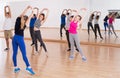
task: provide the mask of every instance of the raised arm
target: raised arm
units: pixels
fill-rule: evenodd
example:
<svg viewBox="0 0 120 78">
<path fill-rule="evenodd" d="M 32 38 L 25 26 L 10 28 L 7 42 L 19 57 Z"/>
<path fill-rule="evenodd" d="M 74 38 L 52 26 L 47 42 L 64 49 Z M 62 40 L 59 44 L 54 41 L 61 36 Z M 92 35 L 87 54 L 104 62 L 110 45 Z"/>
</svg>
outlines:
<svg viewBox="0 0 120 78">
<path fill-rule="evenodd" d="M 4 14 L 6 18 L 6 16 L 7 10 L 6 12 L 7 5 L 6 7 L 5 5 L 4 10 Z"/>
<path fill-rule="evenodd" d="M 30 6 L 29 6 L 26 8 L 25 9 L 21 14 L 20 17 L 24 16 L 28 10 L 28 9 L 32 8 L 31 9 L 33 8 Z"/>
<path fill-rule="evenodd" d="M 67 13 L 72 13 L 72 11 L 73 10 L 69 9 L 68 8 Z"/>
<path fill-rule="evenodd" d="M 101 12 L 99 11 L 98 10 L 97 15 L 101 16 Z"/>
<path fill-rule="evenodd" d="M 67 14 L 67 9 L 64 9 L 62 12 L 62 14 L 64 14 L 65 10 Z"/>
<path fill-rule="evenodd" d="M 12 16 L 10 6 L 7 6 L 9 14 L 10 19 Z"/>
<path fill-rule="evenodd" d="M 77 14 L 78 16 L 79 14 L 77 10 L 72 10 L 72 13 L 75 13 L 73 19 L 70 21 L 73 21 Z"/>
<path fill-rule="evenodd" d="M 44 8 L 43 11 L 46 11 L 46 14 L 44 19 L 42 23 L 43 24 L 46 20 L 48 16 L 49 12 L 50 11 L 46 8 Z"/>
</svg>

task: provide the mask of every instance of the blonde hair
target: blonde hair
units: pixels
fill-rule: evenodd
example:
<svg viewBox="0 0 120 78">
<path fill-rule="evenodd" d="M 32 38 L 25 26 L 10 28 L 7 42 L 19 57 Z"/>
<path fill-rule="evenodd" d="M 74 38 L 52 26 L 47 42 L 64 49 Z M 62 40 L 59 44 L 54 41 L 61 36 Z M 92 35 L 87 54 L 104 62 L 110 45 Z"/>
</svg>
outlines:
<svg viewBox="0 0 120 78">
<path fill-rule="evenodd" d="M 23 29 L 25 24 L 25 22 L 24 17 L 21 17 L 21 29 Z"/>
</svg>

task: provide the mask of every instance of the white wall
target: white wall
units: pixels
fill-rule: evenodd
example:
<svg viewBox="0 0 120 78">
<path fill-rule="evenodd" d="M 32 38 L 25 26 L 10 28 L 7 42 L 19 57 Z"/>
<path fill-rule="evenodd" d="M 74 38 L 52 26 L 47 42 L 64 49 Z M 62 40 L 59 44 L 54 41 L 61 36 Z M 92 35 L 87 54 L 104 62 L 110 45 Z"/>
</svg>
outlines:
<svg viewBox="0 0 120 78">
<path fill-rule="evenodd" d="M 116 9 L 120 10 L 120 0 L 91 0 L 90 5 L 91 7 L 90 8 L 91 12 L 97 10 L 97 11 L 101 11 L 102 13 L 102 14 L 99 21 L 101 28 L 102 29 L 104 29 L 103 22 L 104 17 L 108 14 L 108 10 L 115 9 Z M 120 30 L 120 19 L 116 19 L 114 24 L 115 30 Z"/>
<path fill-rule="evenodd" d="M 50 11 L 48 18 L 44 25 L 44 26 L 49 27 L 59 27 L 60 23 L 60 17 L 62 10 L 66 8 L 67 9 L 71 8 L 72 9 L 80 10 L 82 8 L 87 8 L 87 11 L 85 12 L 81 12 L 79 11 L 82 16 L 87 17 L 85 16 L 89 14 L 87 14 L 89 10 L 89 1 L 87 0 L 74 0 L 76 1 L 70 0 L 38 0 L 24 1 L 24 2 L 19 0 L 19 2 L 13 1 L 14 2 L 10 2 L 12 1 L 8 2 L 10 6 L 12 11 L 13 21 L 15 21 L 16 17 L 22 12 L 27 5 L 35 6 L 40 8 L 40 9 L 44 8 L 48 8 Z M 84 24 L 83 22 L 83 26 L 85 26 L 85 27 L 82 28 L 86 28 L 86 18 L 82 20 L 85 21 Z M 0 13 L 0 17 L 2 17 L 3 19 L 0 21 L 1 22 L 3 22 L 3 20 L 5 18 L 3 18 L 3 14 L 1 15 Z M 1 8 L 2 6 L 1 12 L 3 12 L 3 6 L 0 5 Z M 4 4 L 7 3 L 3 1 L 1 4 Z"/>
</svg>

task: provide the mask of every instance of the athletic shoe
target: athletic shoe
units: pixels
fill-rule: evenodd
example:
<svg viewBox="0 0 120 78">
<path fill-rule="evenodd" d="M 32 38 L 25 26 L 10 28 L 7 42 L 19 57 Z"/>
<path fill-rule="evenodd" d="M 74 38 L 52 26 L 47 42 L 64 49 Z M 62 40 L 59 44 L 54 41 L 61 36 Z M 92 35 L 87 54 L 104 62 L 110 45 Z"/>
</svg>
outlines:
<svg viewBox="0 0 120 78">
<path fill-rule="evenodd" d="M 40 47 L 42 47 L 42 44 L 40 44 Z"/>
<path fill-rule="evenodd" d="M 4 51 L 8 51 L 9 49 L 10 48 L 5 48 Z"/>
<path fill-rule="evenodd" d="M 35 44 L 33 43 L 30 45 L 33 46 Z"/>
<path fill-rule="evenodd" d="M 45 52 L 45 53 L 48 58 L 48 52 Z"/>
<path fill-rule="evenodd" d="M 18 73 L 20 70 L 20 68 L 15 68 L 14 71 L 16 73 Z"/>
<path fill-rule="evenodd" d="M 82 61 L 86 62 L 87 60 L 85 56 L 82 56 Z"/>
<path fill-rule="evenodd" d="M 80 50 L 76 49 L 77 52 L 80 52 L 78 51 Z"/>
<path fill-rule="evenodd" d="M 34 55 L 38 55 L 38 51 L 37 51 L 32 54 Z"/>
<path fill-rule="evenodd" d="M 74 59 L 74 56 L 72 55 L 71 54 L 69 58 L 70 60 Z"/>
<path fill-rule="evenodd" d="M 31 69 L 33 68 L 28 68 L 27 66 L 26 71 L 32 75 L 34 75 L 35 74 L 33 70 Z"/>
<path fill-rule="evenodd" d="M 72 50 L 70 49 L 66 50 L 68 51 Z"/>
</svg>

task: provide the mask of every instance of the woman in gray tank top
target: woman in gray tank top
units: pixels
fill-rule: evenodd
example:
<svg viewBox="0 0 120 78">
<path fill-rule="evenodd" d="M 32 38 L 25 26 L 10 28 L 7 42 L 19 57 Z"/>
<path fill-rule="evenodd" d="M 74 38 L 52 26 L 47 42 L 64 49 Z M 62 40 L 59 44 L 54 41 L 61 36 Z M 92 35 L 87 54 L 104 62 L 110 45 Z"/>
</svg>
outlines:
<svg viewBox="0 0 120 78">
<path fill-rule="evenodd" d="M 35 40 L 34 40 L 36 52 L 34 53 L 38 53 L 38 49 L 37 40 L 42 44 L 40 46 L 44 48 L 46 55 L 47 57 L 48 55 L 47 50 L 42 38 L 40 30 L 40 27 L 46 20 L 47 19 L 49 10 L 46 8 L 44 8 L 37 17 L 37 19 L 34 25 L 34 32 L 35 30 L 34 34 L 35 36 Z M 46 16 L 45 15 L 43 12 L 43 11 L 47 11 Z"/>
<path fill-rule="evenodd" d="M 97 12 L 95 11 L 90 15 L 89 20 L 87 25 L 88 27 L 88 35 L 90 35 L 90 26 L 92 29 L 94 33 L 94 30 L 92 22 L 94 18 L 94 14 Z"/>
</svg>

